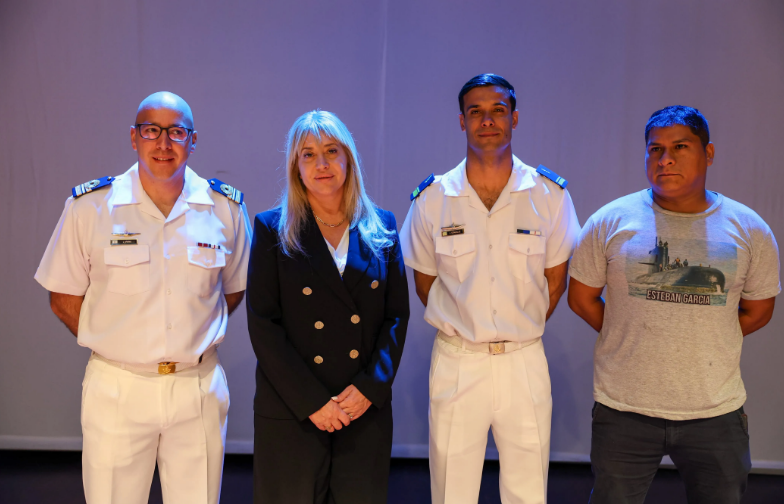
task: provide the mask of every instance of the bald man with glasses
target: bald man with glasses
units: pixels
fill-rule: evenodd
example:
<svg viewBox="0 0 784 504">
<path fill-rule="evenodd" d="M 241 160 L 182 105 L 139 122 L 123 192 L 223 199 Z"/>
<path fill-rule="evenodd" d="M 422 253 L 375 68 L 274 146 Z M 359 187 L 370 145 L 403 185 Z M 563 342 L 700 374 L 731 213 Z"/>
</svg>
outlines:
<svg viewBox="0 0 784 504">
<path fill-rule="evenodd" d="M 225 375 L 215 350 L 225 336 L 229 314 L 243 301 L 250 241 L 250 228 L 242 193 L 216 179 L 203 180 L 186 165 L 198 142 L 191 109 L 183 99 L 173 93 L 161 92 L 148 96 L 140 105 L 129 136 L 139 161 L 123 174 L 96 179 L 73 188 L 34 279 L 49 291 L 52 310 L 77 338 L 78 345 L 91 348 L 82 390 L 83 480 L 87 504 L 146 504 L 157 461 L 165 503 L 218 503 L 220 494 L 229 397 Z"/>
</svg>

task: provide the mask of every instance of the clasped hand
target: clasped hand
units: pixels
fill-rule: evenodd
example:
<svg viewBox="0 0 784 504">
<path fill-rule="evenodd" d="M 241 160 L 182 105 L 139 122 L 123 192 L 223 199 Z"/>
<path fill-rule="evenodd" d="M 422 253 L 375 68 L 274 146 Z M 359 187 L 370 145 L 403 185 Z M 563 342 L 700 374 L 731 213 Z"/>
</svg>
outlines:
<svg viewBox="0 0 784 504">
<path fill-rule="evenodd" d="M 371 403 L 354 385 L 350 385 L 339 395 L 334 397 L 324 406 L 309 417 L 316 427 L 323 431 L 325 430 L 331 432 L 342 429 L 344 426 L 348 426 L 352 420 L 357 420 L 370 407 Z"/>
</svg>

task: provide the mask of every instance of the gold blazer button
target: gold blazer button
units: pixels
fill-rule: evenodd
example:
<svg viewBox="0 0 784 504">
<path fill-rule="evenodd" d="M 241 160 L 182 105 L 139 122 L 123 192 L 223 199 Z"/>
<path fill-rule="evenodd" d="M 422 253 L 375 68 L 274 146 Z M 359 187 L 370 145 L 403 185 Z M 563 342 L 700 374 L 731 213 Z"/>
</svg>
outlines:
<svg viewBox="0 0 784 504">
<path fill-rule="evenodd" d="M 373 280 L 370 285 L 372 289 L 376 289 L 378 287 L 379 283 L 377 280 Z"/>
<path fill-rule="evenodd" d="M 359 316 L 355 314 L 356 315 L 352 315 L 351 319 L 352 323 L 357 324 L 360 322 L 360 318 Z"/>
<path fill-rule="evenodd" d="M 359 352 L 358 351 L 354 349 L 353 351 L 352 349 L 349 355 L 350 355 L 351 359 L 354 359 L 358 358 L 359 354 Z"/>
<path fill-rule="evenodd" d="M 305 287 L 302 291 L 304 295 L 311 295 L 313 291 L 312 290 L 310 287 Z"/>
<path fill-rule="evenodd" d="M 316 357 L 315 355 L 314 361 L 316 364 L 320 364 L 323 363 L 324 359 L 319 355 L 317 355 Z"/>
<path fill-rule="evenodd" d="M 315 324 L 315 328 L 320 330 L 324 328 L 324 323 L 321 321 L 317 321 Z"/>
</svg>

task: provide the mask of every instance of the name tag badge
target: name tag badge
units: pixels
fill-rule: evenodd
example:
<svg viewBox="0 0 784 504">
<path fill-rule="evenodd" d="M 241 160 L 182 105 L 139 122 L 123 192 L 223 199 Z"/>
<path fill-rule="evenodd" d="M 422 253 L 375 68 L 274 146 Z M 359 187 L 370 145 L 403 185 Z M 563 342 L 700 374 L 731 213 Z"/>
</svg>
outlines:
<svg viewBox="0 0 784 504">
<path fill-rule="evenodd" d="M 458 225 L 452 224 L 449 226 L 441 228 L 441 236 L 444 237 L 456 235 L 464 234 L 465 230 L 465 225 Z"/>
<path fill-rule="evenodd" d="M 517 229 L 517 233 L 520 234 L 532 235 L 537 236 L 541 236 L 542 232 L 538 230 Z"/>
<path fill-rule="evenodd" d="M 110 241 L 111 246 L 126 245 L 137 245 L 137 240 L 135 239 L 114 239 Z"/>
</svg>

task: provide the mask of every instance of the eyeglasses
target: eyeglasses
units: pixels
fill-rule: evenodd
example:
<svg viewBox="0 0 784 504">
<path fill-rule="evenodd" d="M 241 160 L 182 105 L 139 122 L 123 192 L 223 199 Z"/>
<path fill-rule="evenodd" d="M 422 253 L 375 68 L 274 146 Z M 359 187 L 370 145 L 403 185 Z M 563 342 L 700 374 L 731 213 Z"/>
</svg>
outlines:
<svg viewBox="0 0 784 504">
<path fill-rule="evenodd" d="M 165 130 L 170 140 L 181 143 L 186 142 L 194 130 L 180 126 L 171 126 L 166 128 L 153 124 L 142 123 L 138 124 L 135 124 L 135 128 L 138 130 L 141 137 L 148 140 L 155 140 L 159 138 L 163 130 Z"/>
</svg>

